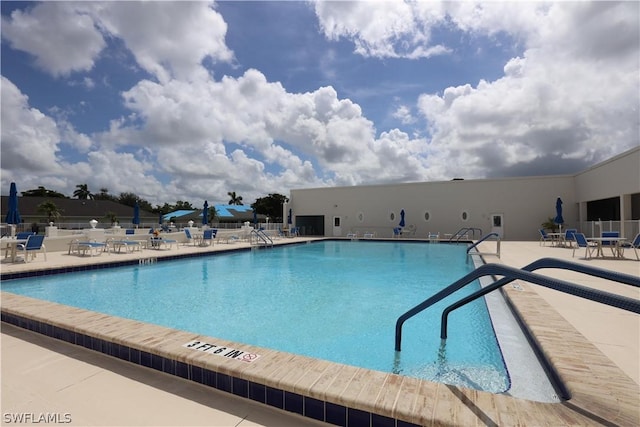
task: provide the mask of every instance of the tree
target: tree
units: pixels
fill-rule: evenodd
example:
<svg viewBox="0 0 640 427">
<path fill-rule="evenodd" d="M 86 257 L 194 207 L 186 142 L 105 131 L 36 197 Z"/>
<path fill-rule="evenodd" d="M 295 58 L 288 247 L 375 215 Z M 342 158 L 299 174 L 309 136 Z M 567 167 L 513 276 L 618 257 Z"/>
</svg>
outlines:
<svg viewBox="0 0 640 427">
<path fill-rule="evenodd" d="M 266 215 L 271 218 L 275 222 L 282 222 L 282 216 L 283 204 L 288 202 L 290 200 L 285 196 L 277 193 L 273 193 L 265 197 L 257 199 L 251 206 L 256 213 Z"/>
<path fill-rule="evenodd" d="M 82 200 L 93 199 L 93 194 L 89 191 L 88 186 L 87 184 L 80 184 L 76 185 L 77 190 L 74 191 L 73 196 L 77 198 Z"/>
<path fill-rule="evenodd" d="M 194 208 L 191 204 L 190 202 L 189 202 L 178 200 L 175 205 L 173 209 L 174 210 L 194 210 Z"/>
<path fill-rule="evenodd" d="M 52 201 L 46 201 L 38 205 L 37 211 L 43 213 L 47 215 L 47 222 L 54 222 L 61 216 L 61 212 L 57 206 Z"/>
<path fill-rule="evenodd" d="M 208 223 L 211 224 L 217 221 L 218 217 L 218 213 L 215 207 L 216 206 L 210 206 L 208 210 Z"/>
<path fill-rule="evenodd" d="M 130 192 L 123 192 L 125 193 L 120 193 L 120 195 L 117 201 L 122 204 L 127 206 L 134 207 L 136 202 L 139 201 L 139 197 L 135 194 Z"/>
<path fill-rule="evenodd" d="M 106 188 L 100 188 L 100 193 L 96 194 L 93 195 L 93 199 L 96 200 L 106 200 L 117 201 L 116 197 L 108 193 L 108 189 Z"/>
<path fill-rule="evenodd" d="M 61 193 L 51 190 L 49 190 L 42 186 L 39 186 L 37 189 L 29 190 L 22 192 L 21 193 L 23 197 L 40 197 L 61 198 L 69 198 Z"/>
<path fill-rule="evenodd" d="M 242 196 L 236 195 L 236 192 L 229 192 L 227 193 L 230 198 L 229 205 L 243 205 L 242 200 L 243 200 Z"/>
<path fill-rule="evenodd" d="M 116 213 L 112 212 L 113 211 L 108 211 L 105 215 L 105 217 L 104 218 L 110 221 L 110 223 L 114 224 L 117 223 L 118 219 Z"/>
</svg>

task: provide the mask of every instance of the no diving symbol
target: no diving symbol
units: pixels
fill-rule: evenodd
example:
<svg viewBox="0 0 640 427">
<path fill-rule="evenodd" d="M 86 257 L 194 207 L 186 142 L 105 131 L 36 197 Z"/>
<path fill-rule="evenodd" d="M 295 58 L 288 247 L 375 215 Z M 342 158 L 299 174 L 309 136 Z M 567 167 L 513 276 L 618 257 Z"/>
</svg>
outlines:
<svg viewBox="0 0 640 427">
<path fill-rule="evenodd" d="M 257 354 L 249 353 L 245 353 L 241 356 L 241 360 L 247 362 L 251 362 L 258 358 L 259 357 Z"/>
</svg>

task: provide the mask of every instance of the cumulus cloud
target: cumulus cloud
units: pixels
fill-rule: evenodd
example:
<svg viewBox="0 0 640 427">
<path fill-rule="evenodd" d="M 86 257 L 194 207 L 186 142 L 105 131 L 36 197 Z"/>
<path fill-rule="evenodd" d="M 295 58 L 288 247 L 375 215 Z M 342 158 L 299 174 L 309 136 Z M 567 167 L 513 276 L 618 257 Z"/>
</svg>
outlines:
<svg viewBox="0 0 640 427">
<path fill-rule="evenodd" d="M 465 178 L 575 172 L 638 144 L 640 5 L 634 2 L 532 3 L 488 2 L 313 2 L 320 30 L 328 40 L 350 40 L 355 54 L 369 58 L 414 60 L 453 53 L 453 48 L 433 38 L 435 31 L 446 28 L 462 34 L 489 38 L 506 35 L 501 41 L 517 44 L 519 53 L 507 61 L 498 79 L 474 81 L 419 95 L 412 106 L 405 101 L 391 112 L 398 124 L 420 130 L 412 133 L 400 128 L 378 129 L 354 100 L 340 96 L 331 84 L 303 92 L 292 92 L 279 81 L 270 81 L 260 69 L 248 69 L 234 77 L 212 75 L 203 63 L 210 61 L 231 62 L 234 54 L 225 44 L 227 24 L 211 2 L 50 2 L 2 18 L 3 34 L 13 48 L 31 53 L 39 66 L 55 76 L 90 70 L 106 47 L 105 40 L 113 38 L 121 42 L 147 75 L 122 91 L 120 101 L 127 113 L 111 119 L 104 129 L 88 135 L 77 131 L 64 115 L 51 116 L 29 105 L 29 99 L 10 80 L 2 78 L 2 182 L 35 167 L 39 171 L 38 182 L 26 180 L 22 188 L 34 188 L 46 181 L 71 195 L 80 175 L 87 178 L 90 189 L 107 187 L 113 195 L 130 190 L 155 204 L 180 200 L 216 202 L 229 191 L 235 191 L 247 201 L 293 188 Z M 45 37 L 60 38 L 50 52 L 38 41 Z M 61 156 L 61 147 L 71 147 L 73 155 Z M 74 78 L 92 87 L 95 80 Z"/>
<path fill-rule="evenodd" d="M 55 173 L 59 171 L 55 158 L 60 138 L 59 132 L 55 121 L 38 110 L 29 106 L 28 99 L 13 83 L 4 77 L 1 77 L 1 120 L 3 124 L 1 128 L 2 152 L 1 162 L 3 171 L 8 169 L 18 175 L 23 173 L 27 176 L 29 170 L 45 171 L 49 173 Z"/>
<path fill-rule="evenodd" d="M 9 18 L 2 17 L 2 36 L 7 39 L 13 48 L 29 53 L 35 58 L 35 62 L 43 69 L 55 76 L 67 75 L 75 71 L 87 71 L 91 69 L 100 53 L 107 44 L 90 17 L 75 12 L 73 3 L 55 2 L 43 2 L 25 11 L 15 10 Z"/>
<path fill-rule="evenodd" d="M 389 2 L 354 2 L 316 1 L 315 10 L 321 29 L 328 39 L 337 40 L 343 37 L 353 41 L 356 53 L 361 55 L 382 58 L 407 58 L 412 59 L 425 58 L 450 52 L 444 45 L 430 43 L 432 27 L 441 23 L 445 16 L 443 8 L 435 3 L 425 8 L 421 7 L 419 2 L 413 3 L 401 1 Z"/>
<path fill-rule="evenodd" d="M 476 177 L 551 171 L 566 173 L 578 171 L 638 144 L 638 39 L 638 5 L 630 3 L 607 4 L 593 3 L 560 3 L 544 9 L 546 20 L 535 14 L 538 31 L 529 33 L 528 48 L 522 57 L 514 58 L 505 65 L 504 77 L 492 82 L 481 81 L 475 88 L 470 85 L 446 88 L 442 95 L 423 93 L 418 102 L 419 109 L 428 121 L 432 137 L 431 144 L 438 153 L 434 160 L 456 158 L 456 166 L 448 168 L 451 175 L 464 171 L 467 176 Z M 606 55 L 593 52 L 592 37 L 577 37 L 573 34 L 596 33 L 607 39 L 607 51 Z M 603 7 L 612 20 L 602 20 Z M 536 169 L 544 160 L 551 161 L 546 167 Z M 572 43 L 560 42 L 564 35 L 572 39 Z M 619 33 L 613 29 L 613 25 L 620 28 Z M 485 21 L 494 22 L 485 15 Z"/>
</svg>

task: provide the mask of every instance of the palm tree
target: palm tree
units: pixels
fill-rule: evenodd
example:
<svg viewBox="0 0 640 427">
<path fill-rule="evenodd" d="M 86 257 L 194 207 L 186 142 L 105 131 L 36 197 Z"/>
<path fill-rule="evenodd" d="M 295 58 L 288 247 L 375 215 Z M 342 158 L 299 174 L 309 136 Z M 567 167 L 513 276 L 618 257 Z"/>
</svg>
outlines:
<svg viewBox="0 0 640 427">
<path fill-rule="evenodd" d="M 92 199 L 93 199 L 93 194 L 89 191 L 88 186 L 87 184 L 78 184 L 80 185 L 76 185 L 77 190 L 74 191 L 73 196 L 83 200 Z"/>
<path fill-rule="evenodd" d="M 236 192 L 229 192 L 227 193 L 230 198 L 229 204 L 232 205 L 243 205 L 242 200 L 243 199 L 242 196 L 236 195 Z"/>
<path fill-rule="evenodd" d="M 61 216 L 61 212 L 58 208 L 52 201 L 46 201 L 38 205 L 37 211 L 43 213 L 47 215 L 48 222 L 53 222 Z"/>
</svg>

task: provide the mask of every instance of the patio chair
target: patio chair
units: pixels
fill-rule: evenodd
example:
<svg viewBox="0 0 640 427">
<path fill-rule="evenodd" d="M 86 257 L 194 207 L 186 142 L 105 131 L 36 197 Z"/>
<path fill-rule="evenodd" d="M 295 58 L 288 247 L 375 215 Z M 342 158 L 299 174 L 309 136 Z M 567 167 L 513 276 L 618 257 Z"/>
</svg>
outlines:
<svg viewBox="0 0 640 427">
<path fill-rule="evenodd" d="M 616 253 L 615 252 L 617 248 L 617 241 L 613 240 L 612 241 L 606 240 L 601 241 L 602 248 L 609 247 L 613 254 L 615 257 Z M 604 231 L 602 232 L 601 233 L 601 237 L 604 238 L 610 237 L 613 238 L 619 238 L 619 232 L 617 231 Z"/>
<path fill-rule="evenodd" d="M 37 234 L 34 232 L 20 232 L 16 233 L 16 239 L 20 239 L 18 240 L 24 239 L 28 239 L 28 237 Z"/>
<path fill-rule="evenodd" d="M 576 242 L 577 246 L 573 248 L 572 258 L 575 254 L 575 251 L 580 248 L 585 248 L 585 259 L 589 259 L 594 251 L 597 251 L 597 244 L 593 242 L 588 241 L 583 233 L 574 233 L 573 236 Z"/>
<path fill-rule="evenodd" d="M 396 228 L 393 228 L 393 238 L 400 238 L 402 233 L 402 228 L 398 227 L 394 227 Z"/>
<path fill-rule="evenodd" d="M 546 242 L 551 242 L 553 245 L 553 240 L 551 236 L 548 235 L 544 229 L 539 229 L 540 236 L 540 245 L 543 246 L 544 246 Z"/>
<path fill-rule="evenodd" d="M 563 244 L 567 245 L 570 247 L 572 247 L 575 240 L 573 236 L 576 232 L 577 234 L 577 229 L 570 228 L 572 229 L 566 229 L 563 237 L 564 241 Z"/>
<path fill-rule="evenodd" d="M 21 243 L 16 245 L 16 252 L 23 252 L 23 259 L 25 263 L 28 262 L 30 255 L 33 260 L 34 259 L 38 251 L 43 252 L 45 261 L 46 261 L 46 249 L 43 243 L 45 236 L 43 235 L 34 235 L 29 236 L 24 244 Z"/>
<path fill-rule="evenodd" d="M 640 257 L 638 251 L 639 248 L 640 250 L 640 233 L 638 233 L 635 237 L 632 242 L 625 242 L 621 243 L 619 247 L 623 251 L 628 248 L 633 249 L 636 257 L 638 261 L 640 261 Z"/>
<path fill-rule="evenodd" d="M 413 237 L 416 235 L 417 227 L 413 224 L 409 224 L 406 229 L 402 230 L 402 235 L 404 236 Z"/>
<path fill-rule="evenodd" d="M 203 235 L 202 240 L 200 244 L 202 246 L 210 246 L 214 244 L 214 241 L 217 235 L 217 229 L 205 229 Z"/>
<path fill-rule="evenodd" d="M 187 243 L 185 244 L 189 245 L 190 244 L 194 246 L 199 245 L 202 243 L 200 239 L 198 239 L 193 236 L 188 228 L 185 228 L 184 231 L 187 239 Z"/>
</svg>

